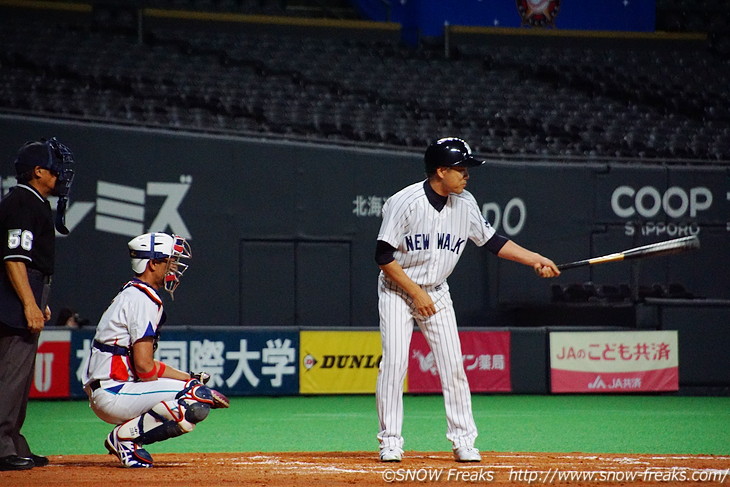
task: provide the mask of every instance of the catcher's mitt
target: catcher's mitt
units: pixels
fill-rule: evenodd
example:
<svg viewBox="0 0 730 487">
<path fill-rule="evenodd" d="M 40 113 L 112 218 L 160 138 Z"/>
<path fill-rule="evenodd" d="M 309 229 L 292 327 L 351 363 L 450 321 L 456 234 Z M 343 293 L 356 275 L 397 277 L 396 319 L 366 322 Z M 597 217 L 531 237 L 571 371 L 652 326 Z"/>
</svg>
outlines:
<svg viewBox="0 0 730 487">
<path fill-rule="evenodd" d="M 230 402 L 228 398 L 223 394 L 213 389 L 210 389 L 212 396 L 213 403 L 212 408 L 227 408 L 230 406 Z"/>
</svg>

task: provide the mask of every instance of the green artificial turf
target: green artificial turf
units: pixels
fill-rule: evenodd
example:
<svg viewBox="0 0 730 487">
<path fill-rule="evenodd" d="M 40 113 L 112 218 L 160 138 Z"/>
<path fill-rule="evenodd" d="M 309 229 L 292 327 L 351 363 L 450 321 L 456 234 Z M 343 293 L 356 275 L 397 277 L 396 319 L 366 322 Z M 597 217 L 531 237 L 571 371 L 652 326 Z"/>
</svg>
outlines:
<svg viewBox="0 0 730 487">
<path fill-rule="evenodd" d="M 476 446 L 484 451 L 694 454 L 730 455 L 730 397 L 553 395 L 474 395 L 473 402 L 475 417 L 480 433 Z M 362 451 L 377 450 L 376 436 L 378 428 L 374 397 L 368 396 L 233 397 L 230 409 L 213 411 L 192 433 L 150 446 L 150 452 Z M 44 401 L 36 400 L 29 404 L 28 415 L 23 431 L 35 453 L 49 455 L 106 453 L 102 442 L 112 427 L 95 417 L 85 401 Z M 451 446 L 445 437 L 446 427 L 442 397 L 437 395 L 417 396 L 405 396 L 404 438 L 406 450 L 425 451 L 447 451 Z"/>
</svg>

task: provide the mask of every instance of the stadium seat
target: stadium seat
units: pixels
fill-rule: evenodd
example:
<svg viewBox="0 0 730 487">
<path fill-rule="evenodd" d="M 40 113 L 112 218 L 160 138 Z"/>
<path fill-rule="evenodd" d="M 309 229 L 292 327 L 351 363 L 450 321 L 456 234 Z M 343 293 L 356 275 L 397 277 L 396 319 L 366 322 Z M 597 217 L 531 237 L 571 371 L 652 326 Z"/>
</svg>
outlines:
<svg viewBox="0 0 730 487">
<path fill-rule="evenodd" d="M 724 36 L 714 35 L 714 48 L 667 49 L 647 42 L 632 50 L 624 44 L 563 43 L 558 50 L 549 46 L 491 42 L 459 45 L 459 58 L 447 60 L 432 50 L 406 49 L 395 42 L 268 31 L 181 29 L 168 25 L 150 26 L 145 33 L 146 44 L 139 44 L 136 35 L 40 16 L 29 21 L 7 20 L 0 31 L 0 109 L 176 128 L 182 127 L 229 133 L 239 130 L 306 137 L 311 140 L 363 142 L 421 148 L 444 132 L 457 133 L 471 141 L 476 150 L 497 156 L 534 155 L 549 157 L 610 157 L 728 161 L 730 122 L 730 97 L 726 85 L 730 68 L 720 53 Z M 157 7 L 214 10 L 281 9 L 281 3 L 252 0 L 180 0 L 151 2 Z M 682 0 L 665 0 L 657 7 L 664 12 L 681 12 L 698 7 Z"/>
</svg>

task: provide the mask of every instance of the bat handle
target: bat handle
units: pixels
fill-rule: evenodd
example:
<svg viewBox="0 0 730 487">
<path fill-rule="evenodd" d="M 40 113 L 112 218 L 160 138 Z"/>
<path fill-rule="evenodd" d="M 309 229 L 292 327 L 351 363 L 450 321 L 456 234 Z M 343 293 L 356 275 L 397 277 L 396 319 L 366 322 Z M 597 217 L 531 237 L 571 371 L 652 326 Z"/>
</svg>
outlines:
<svg viewBox="0 0 730 487">
<path fill-rule="evenodd" d="M 557 267 L 560 270 L 570 269 L 583 266 L 589 265 L 591 263 L 587 260 L 582 260 L 584 261 L 569 262 L 571 263 L 558 264 Z"/>
</svg>

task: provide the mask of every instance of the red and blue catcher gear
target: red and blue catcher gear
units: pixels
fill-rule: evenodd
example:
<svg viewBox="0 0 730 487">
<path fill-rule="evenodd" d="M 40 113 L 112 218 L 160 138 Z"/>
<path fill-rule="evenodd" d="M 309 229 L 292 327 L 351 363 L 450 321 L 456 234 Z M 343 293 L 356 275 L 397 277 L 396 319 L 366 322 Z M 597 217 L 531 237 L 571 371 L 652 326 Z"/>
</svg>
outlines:
<svg viewBox="0 0 730 487">
<path fill-rule="evenodd" d="M 176 399 L 172 401 L 163 401 L 141 415 L 122 424 L 117 431 L 117 437 L 129 439 L 138 447 L 173 438 L 192 431 L 196 424 L 207 418 L 211 408 L 228 408 L 229 400 L 222 394 L 207 387 L 194 378 L 186 382 L 184 388 L 175 395 Z"/>
<path fill-rule="evenodd" d="M 162 309 L 163 304 L 161 299 L 157 293 L 145 283 L 136 278 L 123 285 L 122 290 L 131 287 L 139 290 L 143 293 L 158 306 L 159 309 Z M 156 351 L 157 349 L 161 334 L 161 327 L 166 321 L 166 314 L 163 308 L 158 324 L 156 329 L 150 321 L 142 337 L 153 337 L 154 339 L 153 350 Z"/>
</svg>

